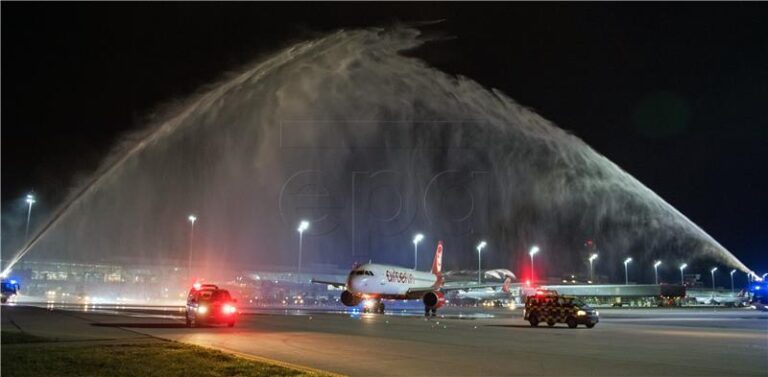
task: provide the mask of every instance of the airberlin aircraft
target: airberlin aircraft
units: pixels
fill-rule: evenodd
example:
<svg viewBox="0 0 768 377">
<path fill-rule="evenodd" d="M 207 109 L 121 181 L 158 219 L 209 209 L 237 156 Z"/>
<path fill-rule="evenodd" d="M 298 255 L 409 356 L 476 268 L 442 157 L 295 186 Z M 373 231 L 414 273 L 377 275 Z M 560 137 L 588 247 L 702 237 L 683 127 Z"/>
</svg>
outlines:
<svg viewBox="0 0 768 377">
<path fill-rule="evenodd" d="M 341 295 L 341 302 L 347 306 L 356 306 L 364 300 L 374 300 L 370 311 L 384 313 L 385 304 L 381 303 L 381 299 L 414 300 L 420 300 L 424 303 L 426 316 L 435 316 L 437 309 L 445 304 L 445 292 L 449 290 L 464 290 L 472 288 L 495 287 L 502 285 L 498 283 L 480 284 L 460 284 L 445 286 L 441 270 L 442 265 L 443 243 L 439 240 L 430 272 L 424 272 L 398 266 L 386 265 L 370 263 L 357 266 L 350 272 L 346 283 L 312 280 L 315 283 L 327 284 L 345 288 Z"/>
</svg>

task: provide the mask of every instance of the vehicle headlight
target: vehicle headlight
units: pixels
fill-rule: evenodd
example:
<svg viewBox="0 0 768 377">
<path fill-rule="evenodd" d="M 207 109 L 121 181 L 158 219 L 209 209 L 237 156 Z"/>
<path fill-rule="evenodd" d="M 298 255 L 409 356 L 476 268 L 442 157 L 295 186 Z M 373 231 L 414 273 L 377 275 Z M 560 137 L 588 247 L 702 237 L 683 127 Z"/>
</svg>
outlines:
<svg viewBox="0 0 768 377">
<path fill-rule="evenodd" d="M 595 316 L 599 316 L 599 312 L 597 311 L 594 312 Z"/>
<path fill-rule="evenodd" d="M 236 312 L 236 308 L 234 306 L 230 305 L 224 305 L 222 311 L 226 314 L 232 314 Z"/>
<path fill-rule="evenodd" d="M 199 314 L 203 314 L 207 313 L 208 309 L 206 306 L 199 306 L 197 309 L 197 313 Z"/>
<path fill-rule="evenodd" d="M 585 316 L 586 314 L 587 313 L 583 310 L 579 310 L 578 312 L 577 310 L 577 316 Z"/>
</svg>

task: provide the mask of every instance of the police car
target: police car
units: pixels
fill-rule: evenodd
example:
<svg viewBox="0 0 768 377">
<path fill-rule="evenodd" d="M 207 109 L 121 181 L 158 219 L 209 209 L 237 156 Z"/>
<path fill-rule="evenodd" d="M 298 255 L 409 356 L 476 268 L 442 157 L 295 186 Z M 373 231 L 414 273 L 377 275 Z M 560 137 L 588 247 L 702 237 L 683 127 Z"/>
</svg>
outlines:
<svg viewBox="0 0 768 377">
<path fill-rule="evenodd" d="M 202 284 L 196 283 L 190 291 L 188 295 L 186 309 L 186 327 L 194 327 L 201 323 L 210 324 L 226 324 L 230 327 L 233 327 L 237 319 L 237 309 L 235 305 L 236 300 L 232 298 L 228 291 L 212 284 Z"/>
<path fill-rule="evenodd" d="M 556 291 L 550 290 L 538 290 L 535 295 L 527 297 L 525 302 L 524 319 L 528 321 L 532 327 L 536 327 L 539 323 L 544 322 L 551 327 L 558 323 L 565 323 L 571 328 L 575 328 L 579 325 L 582 324 L 589 328 L 593 328 L 599 321 L 599 313 L 595 310 L 584 303 L 571 297 L 559 296 Z"/>
</svg>

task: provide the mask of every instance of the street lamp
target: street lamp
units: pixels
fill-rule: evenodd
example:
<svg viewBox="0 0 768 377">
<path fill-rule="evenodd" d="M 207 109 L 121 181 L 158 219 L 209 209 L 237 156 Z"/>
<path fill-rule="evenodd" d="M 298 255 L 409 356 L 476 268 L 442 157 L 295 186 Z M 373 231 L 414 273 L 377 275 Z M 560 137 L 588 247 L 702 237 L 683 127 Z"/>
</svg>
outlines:
<svg viewBox="0 0 768 377">
<path fill-rule="evenodd" d="M 305 220 L 301 220 L 297 230 L 300 236 L 299 239 L 299 251 L 298 260 L 297 279 L 301 280 L 300 279 L 302 264 L 303 232 L 309 228 L 309 222 Z"/>
<path fill-rule="evenodd" d="M 712 286 L 712 294 L 714 299 L 715 293 L 715 278 L 714 274 L 717 269 L 719 268 L 715 267 L 711 269 Z"/>
<path fill-rule="evenodd" d="M 197 219 L 196 215 L 192 214 L 188 215 L 188 220 L 190 223 L 190 238 L 189 243 L 188 264 L 187 274 L 188 274 L 187 280 L 190 280 L 192 276 L 191 269 L 192 271 L 192 258 L 193 250 L 194 230 L 194 226 Z"/>
<path fill-rule="evenodd" d="M 487 246 L 487 244 L 485 241 L 481 241 L 477 246 L 476 248 L 478 252 L 478 284 L 482 283 L 481 282 L 481 277 L 482 273 L 481 268 L 481 250 Z"/>
<path fill-rule="evenodd" d="M 25 202 L 28 203 L 28 213 L 26 223 L 25 237 L 24 240 L 26 241 L 28 237 L 29 229 L 31 214 L 32 206 L 36 201 L 33 195 L 34 194 L 27 194 Z"/>
<path fill-rule="evenodd" d="M 531 261 L 531 281 L 535 282 L 534 275 L 534 262 L 533 258 L 535 254 L 536 254 L 540 251 L 539 247 L 534 245 L 530 250 L 529 253 Z"/>
<path fill-rule="evenodd" d="M 683 263 L 679 268 L 680 269 L 681 277 L 681 285 L 684 285 L 684 272 L 683 272 L 686 267 L 687 267 L 687 263 Z"/>
<path fill-rule="evenodd" d="M 595 253 L 591 255 L 588 260 L 589 260 L 590 270 L 590 282 L 592 282 L 594 281 L 593 274 L 593 262 L 598 256 L 599 255 Z"/>
<path fill-rule="evenodd" d="M 417 246 L 419 242 L 423 240 L 424 236 L 420 233 L 415 235 L 413 240 L 414 248 L 414 270 L 418 269 L 417 268 Z"/>
<path fill-rule="evenodd" d="M 733 269 L 730 273 L 731 287 L 732 293 L 734 293 L 734 275 L 737 270 L 735 269 Z"/>
<path fill-rule="evenodd" d="M 625 285 L 628 285 L 628 264 L 632 262 L 632 258 L 630 257 L 624 261 L 625 273 Z"/>
<path fill-rule="evenodd" d="M 662 264 L 662 262 L 660 261 L 656 261 L 654 264 L 655 280 L 655 284 L 658 285 L 658 266 Z"/>
</svg>

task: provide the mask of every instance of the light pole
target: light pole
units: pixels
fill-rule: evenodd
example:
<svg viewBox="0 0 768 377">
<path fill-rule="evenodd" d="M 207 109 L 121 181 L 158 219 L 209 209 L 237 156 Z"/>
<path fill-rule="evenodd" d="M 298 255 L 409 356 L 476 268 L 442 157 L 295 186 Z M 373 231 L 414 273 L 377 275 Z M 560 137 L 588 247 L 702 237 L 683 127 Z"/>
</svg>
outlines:
<svg viewBox="0 0 768 377">
<path fill-rule="evenodd" d="M 531 261 L 531 280 L 535 285 L 534 272 L 534 255 L 536 254 L 540 251 L 539 247 L 534 245 L 534 246 L 530 248 L 529 254 Z"/>
<path fill-rule="evenodd" d="M 413 240 L 414 248 L 414 268 L 412 269 L 416 270 L 417 268 L 417 246 L 419 242 L 423 240 L 424 236 L 420 233 L 415 235 Z"/>
<path fill-rule="evenodd" d="M 712 287 L 712 295 L 713 299 L 715 295 L 715 274 L 714 276 L 715 271 L 719 268 L 715 267 L 711 269 Z"/>
<path fill-rule="evenodd" d="M 302 267 L 303 232 L 309 228 L 309 222 L 305 220 L 301 220 L 297 230 L 300 236 L 299 239 L 299 252 L 298 259 L 297 278 L 299 282 L 301 273 Z"/>
<path fill-rule="evenodd" d="M 196 215 L 192 214 L 188 215 L 188 220 L 190 223 L 190 238 L 189 242 L 188 263 L 188 268 L 187 270 L 188 276 L 187 280 L 190 280 L 192 276 L 192 256 L 193 252 L 194 230 L 194 226 L 197 219 Z"/>
<path fill-rule="evenodd" d="M 590 275 L 590 282 L 594 282 L 593 273 L 593 262 L 598 256 L 598 254 L 594 253 L 589 257 Z"/>
<path fill-rule="evenodd" d="M 679 268 L 680 269 L 681 277 L 681 285 L 685 286 L 684 281 L 684 269 L 687 267 L 687 263 L 683 263 Z"/>
<path fill-rule="evenodd" d="M 632 262 L 632 258 L 630 257 L 624 261 L 625 273 L 625 285 L 628 285 L 628 264 Z"/>
<path fill-rule="evenodd" d="M 33 195 L 31 194 L 27 194 L 26 199 L 26 203 L 28 203 L 28 213 L 26 223 L 25 237 L 24 240 L 26 241 L 28 237 L 29 229 L 31 214 L 32 206 L 36 201 Z"/>
<path fill-rule="evenodd" d="M 656 261 L 654 264 L 655 280 L 655 284 L 658 285 L 658 266 L 662 264 L 662 262 L 660 261 Z"/>
<path fill-rule="evenodd" d="M 481 284 L 481 278 L 482 274 L 481 265 L 481 253 L 482 249 L 486 247 L 487 243 L 485 241 L 481 241 L 477 246 L 476 248 L 478 252 L 478 284 Z"/>
<path fill-rule="evenodd" d="M 730 273 L 731 287 L 732 293 L 734 293 L 734 275 L 737 270 L 735 269 L 733 269 Z"/>
</svg>

